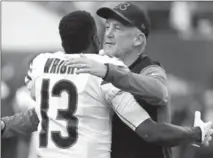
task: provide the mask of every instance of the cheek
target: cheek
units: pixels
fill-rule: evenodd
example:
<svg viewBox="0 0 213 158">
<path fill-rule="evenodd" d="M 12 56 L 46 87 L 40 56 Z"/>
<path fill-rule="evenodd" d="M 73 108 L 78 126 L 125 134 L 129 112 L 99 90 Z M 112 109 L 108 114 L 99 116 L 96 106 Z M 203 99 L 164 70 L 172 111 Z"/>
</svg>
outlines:
<svg viewBox="0 0 213 158">
<path fill-rule="evenodd" d="M 119 48 L 116 48 L 120 50 L 123 51 L 130 48 L 132 44 L 130 40 L 126 37 L 122 38 L 121 39 L 117 41 L 117 47 Z"/>
</svg>

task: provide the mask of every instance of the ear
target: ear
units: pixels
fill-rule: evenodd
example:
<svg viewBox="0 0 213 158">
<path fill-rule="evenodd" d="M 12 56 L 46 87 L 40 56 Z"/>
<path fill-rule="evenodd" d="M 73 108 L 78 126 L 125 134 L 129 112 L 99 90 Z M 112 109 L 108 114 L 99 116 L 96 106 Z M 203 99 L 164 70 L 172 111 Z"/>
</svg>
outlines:
<svg viewBox="0 0 213 158">
<path fill-rule="evenodd" d="M 138 33 L 135 38 L 134 40 L 134 44 L 132 44 L 136 47 L 138 47 L 138 46 L 146 44 L 146 38 L 144 34 L 142 33 Z"/>
<path fill-rule="evenodd" d="M 100 48 L 100 42 L 98 37 L 96 33 L 94 36 L 93 34 L 93 39 L 92 39 L 94 47 L 96 50 L 98 52 Z"/>
<path fill-rule="evenodd" d="M 98 37 L 96 33 L 93 37 L 93 39 L 95 46 L 99 48 L 100 44 L 99 38 Z"/>
</svg>

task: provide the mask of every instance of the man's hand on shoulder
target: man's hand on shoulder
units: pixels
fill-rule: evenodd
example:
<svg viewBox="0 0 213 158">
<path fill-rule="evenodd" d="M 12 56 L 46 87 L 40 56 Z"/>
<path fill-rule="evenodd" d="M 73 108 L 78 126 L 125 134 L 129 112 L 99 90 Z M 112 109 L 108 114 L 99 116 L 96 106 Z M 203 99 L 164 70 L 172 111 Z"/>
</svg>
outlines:
<svg viewBox="0 0 213 158">
<path fill-rule="evenodd" d="M 107 71 L 107 66 L 103 63 L 97 61 L 89 58 L 85 55 L 81 54 L 79 58 L 74 58 L 70 59 L 65 63 L 71 67 L 79 69 L 75 72 L 78 74 L 85 73 L 89 73 L 98 77 L 104 78 L 103 77 L 106 75 Z"/>
</svg>

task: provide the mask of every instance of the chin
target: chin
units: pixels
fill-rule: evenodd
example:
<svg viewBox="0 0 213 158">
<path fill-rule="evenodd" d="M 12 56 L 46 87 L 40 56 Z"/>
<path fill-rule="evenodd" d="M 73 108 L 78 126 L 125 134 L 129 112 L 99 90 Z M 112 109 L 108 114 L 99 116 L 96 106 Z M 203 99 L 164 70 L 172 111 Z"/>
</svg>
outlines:
<svg viewBox="0 0 213 158">
<path fill-rule="evenodd" d="M 109 56 L 116 56 L 116 52 L 114 50 L 106 48 L 104 48 L 104 53 L 108 55 Z"/>
</svg>

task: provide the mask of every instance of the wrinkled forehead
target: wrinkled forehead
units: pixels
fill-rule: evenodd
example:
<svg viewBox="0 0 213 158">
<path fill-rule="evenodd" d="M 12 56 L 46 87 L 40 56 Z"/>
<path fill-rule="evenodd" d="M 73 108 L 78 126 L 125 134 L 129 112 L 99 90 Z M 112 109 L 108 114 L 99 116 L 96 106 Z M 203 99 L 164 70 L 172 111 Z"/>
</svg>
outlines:
<svg viewBox="0 0 213 158">
<path fill-rule="evenodd" d="M 106 20 L 106 24 L 104 25 L 113 25 L 115 28 L 117 26 L 122 28 L 124 31 L 124 33 L 134 35 L 140 32 L 141 34 L 141 32 L 137 27 L 130 25 L 125 25 L 122 23 L 112 18 L 110 18 Z"/>
<path fill-rule="evenodd" d="M 114 18 L 109 18 L 107 19 L 106 20 L 106 24 L 116 25 L 121 26 L 124 28 L 137 28 L 129 24 L 126 24 Z"/>
</svg>

